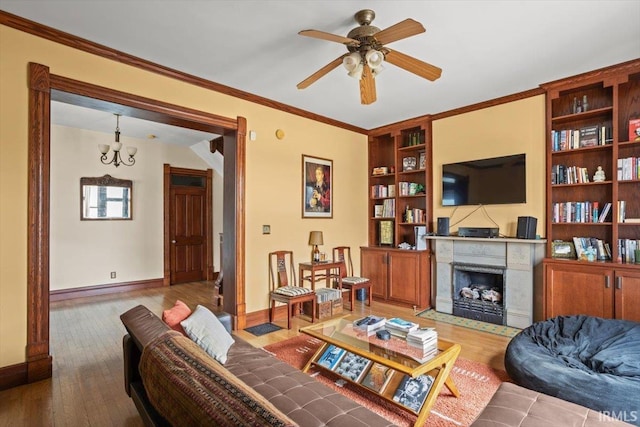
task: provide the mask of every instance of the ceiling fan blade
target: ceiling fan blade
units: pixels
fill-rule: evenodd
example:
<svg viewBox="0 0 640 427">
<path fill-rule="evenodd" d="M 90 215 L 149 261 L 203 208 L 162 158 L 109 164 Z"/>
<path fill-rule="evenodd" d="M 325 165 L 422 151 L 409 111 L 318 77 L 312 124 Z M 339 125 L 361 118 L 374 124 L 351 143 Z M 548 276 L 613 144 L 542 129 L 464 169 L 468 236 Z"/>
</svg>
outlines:
<svg viewBox="0 0 640 427">
<path fill-rule="evenodd" d="M 302 30 L 297 34 L 305 36 L 339 43 L 344 44 L 348 46 L 359 46 L 360 42 L 357 40 L 325 32 L 317 30 Z"/>
<path fill-rule="evenodd" d="M 402 39 L 425 32 L 425 28 L 418 22 L 409 18 L 383 30 L 375 34 L 374 37 L 379 43 L 384 45 Z"/>
<path fill-rule="evenodd" d="M 366 105 L 374 103 L 377 99 L 375 83 L 372 72 L 368 65 L 364 64 L 363 72 L 362 76 L 360 80 L 360 86 L 361 104 Z"/>
<path fill-rule="evenodd" d="M 330 63 L 326 65 L 298 84 L 297 87 L 299 89 L 304 89 L 309 86 L 341 64 L 343 59 L 347 54 L 344 54 L 330 62 Z"/>
<path fill-rule="evenodd" d="M 385 61 L 397 66 L 426 79 L 433 81 L 437 79 L 441 76 L 442 70 L 437 67 L 412 57 L 402 53 L 385 48 Z"/>
</svg>

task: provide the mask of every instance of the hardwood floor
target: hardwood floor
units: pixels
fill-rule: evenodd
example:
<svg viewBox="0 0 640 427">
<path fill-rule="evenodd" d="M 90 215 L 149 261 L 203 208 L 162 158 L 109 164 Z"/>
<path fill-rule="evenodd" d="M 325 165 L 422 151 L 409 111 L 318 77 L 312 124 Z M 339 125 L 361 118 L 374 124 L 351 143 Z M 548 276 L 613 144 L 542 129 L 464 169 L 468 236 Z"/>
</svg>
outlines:
<svg viewBox="0 0 640 427">
<path fill-rule="evenodd" d="M 124 391 L 122 351 L 122 337 L 126 332 L 119 318 L 120 314 L 139 304 L 143 304 L 157 314 L 172 306 L 177 298 L 194 308 L 198 304 L 209 304 L 213 296 L 212 282 L 195 282 L 170 287 L 128 292 L 55 302 L 51 302 L 51 353 L 53 357 L 53 378 L 0 392 L 0 427 L 29 426 L 143 426 L 135 407 Z M 415 317 L 412 309 L 374 302 L 370 308 L 358 302 L 354 313 L 367 314 L 371 312 L 387 317 L 401 317 L 413 320 L 425 326 L 436 326 L 440 337 L 462 344 L 461 357 L 485 363 L 497 369 L 504 369 L 503 360 L 508 338 Z M 260 347 L 295 336 L 299 327 L 311 324 L 303 318 L 295 317 L 290 331 L 285 329 L 257 338 L 244 330 L 235 333 L 255 346 Z M 282 317 L 274 322 L 286 329 L 286 318 Z"/>
</svg>

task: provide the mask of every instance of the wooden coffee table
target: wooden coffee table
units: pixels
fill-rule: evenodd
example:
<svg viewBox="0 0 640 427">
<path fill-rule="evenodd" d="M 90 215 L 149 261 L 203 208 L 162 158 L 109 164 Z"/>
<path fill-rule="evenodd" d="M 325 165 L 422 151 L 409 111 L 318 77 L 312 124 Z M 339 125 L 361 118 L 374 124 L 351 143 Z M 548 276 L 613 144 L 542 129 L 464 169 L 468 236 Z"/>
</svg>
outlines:
<svg viewBox="0 0 640 427">
<path fill-rule="evenodd" d="M 323 344 L 305 366 L 302 371 L 306 372 L 313 366 L 332 371 L 318 362 L 329 346 L 334 346 L 391 369 L 393 373 L 387 385 L 378 392 L 364 386 L 361 382 L 364 375 L 356 380 L 342 377 L 347 381 L 367 391 L 377 394 L 398 407 L 417 415 L 415 426 L 423 425 L 443 385 L 447 387 L 455 397 L 459 397 L 459 392 L 453 381 L 449 376 L 455 362 L 459 355 L 461 348 L 459 344 L 438 339 L 437 354 L 427 359 L 422 359 L 422 350 L 408 345 L 406 340 L 393 336 L 388 340 L 378 339 L 375 334 L 369 335 L 353 327 L 352 322 L 360 316 L 349 315 L 318 324 L 300 328 L 300 332 L 321 340 Z M 404 373 L 413 379 L 427 373 L 435 379 L 421 408 L 416 411 L 393 400 L 395 390 L 404 377 Z"/>
</svg>

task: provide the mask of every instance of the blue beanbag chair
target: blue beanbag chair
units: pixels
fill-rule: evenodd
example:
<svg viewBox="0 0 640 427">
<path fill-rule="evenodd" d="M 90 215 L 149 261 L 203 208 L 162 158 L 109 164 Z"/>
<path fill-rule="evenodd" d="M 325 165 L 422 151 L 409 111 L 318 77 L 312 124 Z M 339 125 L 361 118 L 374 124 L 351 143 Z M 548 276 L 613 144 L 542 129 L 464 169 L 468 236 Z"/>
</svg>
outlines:
<svg viewBox="0 0 640 427">
<path fill-rule="evenodd" d="M 507 347 L 505 358 L 505 368 L 515 383 L 527 388 L 590 408 L 629 423 L 640 426 L 640 323 L 622 320 L 608 319 L 580 315 L 576 316 L 561 316 L 535 323 L 517 334 Z"/>
</svg>

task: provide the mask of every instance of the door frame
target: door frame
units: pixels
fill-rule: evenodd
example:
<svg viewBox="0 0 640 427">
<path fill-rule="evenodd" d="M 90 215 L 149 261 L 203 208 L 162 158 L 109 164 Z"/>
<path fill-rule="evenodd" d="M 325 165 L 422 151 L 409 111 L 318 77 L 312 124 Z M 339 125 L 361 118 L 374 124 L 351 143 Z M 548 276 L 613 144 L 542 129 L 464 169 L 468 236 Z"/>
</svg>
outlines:
<svg viewBox="0 0 640 427">
<path fill-rule="evenodd" d="M 246 119 L 240 116 L 232 119 L 63 77 L 51 74 L 48 66 L 35 63 L 28 63 L 28 138 L 27 275 L 27 331 L 26 362 L 12 370 L 15 383 L 28 383 L 52 377 L 52 358 L 50 354 L 49 302 L 50 198 L 50 103 L 52 99 L 96 109 L 100 109 L 154 121 L 217 133 L 223 136 L 225 153 L 224 174 L 231 183 L 224 189 L 223 231 L 231 237 L 223 241 L 223 268 L 225 280 L 225 295 L 223 309 L 231 314 L 236 328 L 244 328 L 246 322 L 245 285 L 245 185 Z"/>
<path fill-rule="evenodd" d="M 164 211 L 163 220 L 163 242 L 164 270 L 163 285 L 167 286 L 171 285 L 171 216 L 172 212 L 171 207 L 171 174 L 205 177 L 205 239 L 205 264 L 206 269 L 205 276 L 205 280 L 209 281 L 213 280 L 213 222 L 212 169 L 202 170 L 174 167 L 169 164 L 163 164 L 163 207 Z"/>
</svg>

